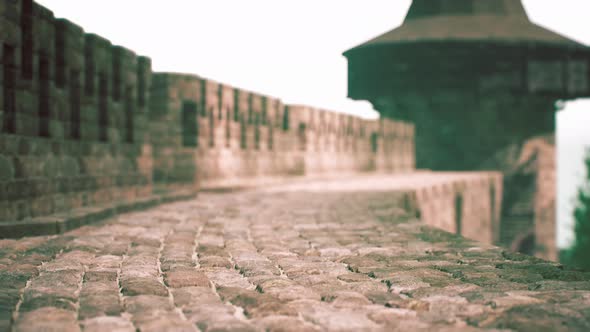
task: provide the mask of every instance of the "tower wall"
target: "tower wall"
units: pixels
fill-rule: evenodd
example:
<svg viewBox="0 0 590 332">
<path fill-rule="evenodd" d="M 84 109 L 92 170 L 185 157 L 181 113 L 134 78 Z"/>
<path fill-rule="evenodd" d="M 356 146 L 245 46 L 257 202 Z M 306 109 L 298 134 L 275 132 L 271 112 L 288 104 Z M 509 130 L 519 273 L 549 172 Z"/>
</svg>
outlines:
<svg viewBox="0 0 590 332">
<path fill-rule="evenodd" d="M 504 208 L 497 243 L 531 254 L 555 259 L 555 168 L 550 166 L 555 154 L 538 151 L 539 155 L 525 160 L 494 160 L 507 150 L 524 151 L 541 135 L 553 136 L 555 132 L 555 105 L 557 101 L 590 96 L 590 47 L 530 22 L 520 0 L 459 1 L 414 0 L 402 25 L 343 53 L 348 58 L 349 76 L 348 95 L 353 99 L 370 101 L 382 116 L 416 123 L 416 164 L 419 169 L 430 169 L 438 171 L 499 170 L 504 172 Z M 465 225 L 475 231 L 478 224 Z"/>
</svg>

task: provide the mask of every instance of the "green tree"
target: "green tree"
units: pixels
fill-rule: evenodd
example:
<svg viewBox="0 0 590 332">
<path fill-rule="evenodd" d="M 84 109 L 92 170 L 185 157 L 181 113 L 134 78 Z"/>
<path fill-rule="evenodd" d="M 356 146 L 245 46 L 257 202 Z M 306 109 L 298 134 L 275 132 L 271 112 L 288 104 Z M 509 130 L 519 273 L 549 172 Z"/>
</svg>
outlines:
<svg viewBox="0 0 590 332">
<path fill-rule="evenodd" d="M 575 239 L 573 244 L 565 255 L 565 263 L 587 270 L 590 270 L 590 147 L 586 152 L 585 162 L 586 166 L 586 176 L 584 177 L 584 181 L 579 189 L 577 197 L 577 204 L 574 212 L 575 224 Z"/>
</svg>

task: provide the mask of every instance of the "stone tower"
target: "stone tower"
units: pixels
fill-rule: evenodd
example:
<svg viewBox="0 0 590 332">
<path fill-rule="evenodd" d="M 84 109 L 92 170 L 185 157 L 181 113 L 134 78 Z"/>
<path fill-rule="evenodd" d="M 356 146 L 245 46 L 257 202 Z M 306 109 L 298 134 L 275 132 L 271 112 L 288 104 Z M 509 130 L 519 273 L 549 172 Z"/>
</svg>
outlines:
<svg viewBox="0 0 590 332">
<path fill-rule="evenodd" d="M 504 172 L 504 193 L 500 226 L 496 243 L 527 253 L 550 259 L 557 259 L 555 204 L 555 156 L 554 141 L 556 101 L 590 96 L 590 49 L 584 45 L 531 23 L 520 0 L 414 0 L 401 26 L 345 52 L 349 65 L 349 97 L 356 100 L 369 100 L 382 116 L 413 122 L 415 126 L 416 166 L 423 169 L 456 170 L 495 169 Z"/>
<path fill-rule="evenodd" d="M 483 161 L 502 148 L 541 134 L 553 133 L 555 129 L 555 101 L 563 99 L 571 99 L 590 95 L 589 78 L 590 50 L 586 46 L 530 22 L 520 0 L 414 0 L 403 24 L 399 27 L 345 52 L 349 65 L 349 97 L 356 100 L 368 100 L 385 117 L 412 121 L 416 126 L 416 167 L 438 170 L 468 170 L 480 168 Z"/>
</svg>

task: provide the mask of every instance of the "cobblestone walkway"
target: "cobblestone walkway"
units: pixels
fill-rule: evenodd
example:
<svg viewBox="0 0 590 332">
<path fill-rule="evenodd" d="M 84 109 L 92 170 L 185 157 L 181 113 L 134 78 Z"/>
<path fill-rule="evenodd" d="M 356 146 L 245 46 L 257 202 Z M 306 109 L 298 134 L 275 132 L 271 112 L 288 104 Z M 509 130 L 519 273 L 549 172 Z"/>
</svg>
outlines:
<svg viewBox="0 0 590 332">
<path fill-rule="evenodd" d="M 250 191 L 224 194 L 202 194 L 196 200 L 165 205 L 148 211 L 129 214 L 59 236 L 0 241 L 0 330 L 33 331 L 266 331 L 410 331 L 503 329 L 525 331 L 590 331 L 590 275 L 486 246 L 426 227 L 406 215 L 394 197 L 368 193 L 315 193 Z"/>
</svg>

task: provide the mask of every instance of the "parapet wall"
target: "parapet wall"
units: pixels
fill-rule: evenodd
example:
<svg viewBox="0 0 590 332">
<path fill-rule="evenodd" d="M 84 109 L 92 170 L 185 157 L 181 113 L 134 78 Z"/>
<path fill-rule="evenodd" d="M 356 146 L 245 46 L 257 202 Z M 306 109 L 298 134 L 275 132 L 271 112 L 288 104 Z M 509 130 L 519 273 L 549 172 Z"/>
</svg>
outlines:
<svg viewBox="0 0 590 332">
<path fill-rule="evenodd" d="M 85 34 L 82 28 L 64 19 L 56 19 L 51 11 L 30 0 L 0 1 L 0 54 L 1 60 L 0 101 L 0 220 L 12 221 L 40 216 L 113 201 L 130 200 L 151 194 L 151 155 L 149 147 L 144 146 L 146 102 L 151 71 L 150 59 L 136 55 L 123 47 L 113 45 L 107 40 L 92 34 Z"/>
<path fill-rule="evenodd" d="M 304 106 L 284 105 L 280 99 L 239 89 L 193 75 L 152 73 L 151 60 L 95 34 L 89 34 L 69 20 L 55 18 L 52 12 L 30 0 L 0 0 L 0 224 L 6 225 L 92 206 L 149 199 L 154 195 L 184 189 L 196 193 L 199 187 L 234 186 L 264 178 L 372 171 L 408 171 L 414 168 L 413 124 L 385 120 L 373 121 Z"/>
<path fill-rule="evenodd" d="M 500 235 L 500 220 L 503 192 L 503 175 L 499 172 L 447 172 L 415 171 L 410 173 L 388 174 L 359 174 L 347 177 L 337 177 L 296 181 L 267 189 L 270 191 L 322 193 L 352 193 L 360 196 L 370 193 L 376 197 L 374 207 L 382 212 L 382 222 L 398 222 L 406 217 L 416 217 L 426 224 L 448 232 L 488 244 L 495 244 Z"/>
<path fill-rule="evenodd" d="M 51 11 L 29 0 L 0 1 L 0 108 L 0 237 L 59 232 L 94 219 L 76 211 L 85 209 L 100 217 L 115 211 L 129 209 L 132 203 L 141 206 L 168 199 L 184 197 L 184 192 L 195 193 L 201 188 L 216 188 L 264 184 L 268 179 L 328 175 L 342 179 L 351 173 L 409 173 L 415 170 L 414 124 L 386 119 L 370 120 L 302 105 L 287 105 L 277 98 L 234 87 L 195 75 L 152 72 L 150 60 L 95 34 L 86 34 L 82 28 L 64 19 L 56 19 Z M 501 180 L 496 174 L 461 175 L 439 182 L 446 176 L 420 177 L 411 190 L 415 208 L 427 224 L 489 243 L 497 242 L 502 186 Z M 539 201 L 537 214 L 550 216 L 544 207 L 549 205 Z M 404 175 L 388 185 L 394 187 L 404 183 Z M 553 234 L 538 234 L 539 238 L 548 238 Z"/>
<path fill-rule="evenodd" d="M 412 124 L 388 120 L 366 120 L 361 118 L 300 105 L 286 105 L 279 99 L 232 87 L 193 75 L 156 73 L 152 88 L 150 106 L 150 130 L 154 155 L 154 178 L 157 184 L 170 185 L 180 184 L 209 187 L 239 185 L 259 178 L 374 171 L 384 172 L 407 171 L 414 169 L 413 135 L 414 131 Z"/>
<path fill-rule="evenodd" d="M 500 222 L 503 187 L 503 178 L 500 172 L 465 172 L 463 173 L 434 173 L 432 177 L 425 177 L 420 183 L 416 184 L 414 201 L 421 218 L 426 224 L 488 244 L 494 244 L 498 242 L 500 229 Z"/>
</svg>

